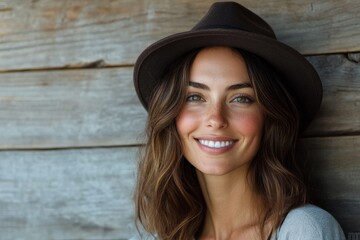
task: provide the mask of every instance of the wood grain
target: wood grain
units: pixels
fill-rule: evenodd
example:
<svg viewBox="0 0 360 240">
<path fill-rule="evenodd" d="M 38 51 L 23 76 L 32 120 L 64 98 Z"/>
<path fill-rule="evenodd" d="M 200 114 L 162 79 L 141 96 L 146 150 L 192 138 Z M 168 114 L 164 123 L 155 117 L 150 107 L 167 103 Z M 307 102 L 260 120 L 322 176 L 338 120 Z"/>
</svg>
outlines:
<svg viewBox="0 0 360 240">
<path fill-rule="evenodd" d="M 132 82 L 132 68 L 127 68 L 92 70 L 44 71 L 0 74 L 0 129 L 2 136 L 0 145 L 2 149 L 49 148 L 56 148 L 88 146 L 100 146 L 131 145 L 139 142 L 140 134 L 144 128 L 145 111 L 137 99 Z"/>
<path fill-rule="evenodd" d="M 58 71 L 50 71 L 7 73 L 0 74 L 0 131 L 3 135 L 0 139 L 0 149 L 15 149 L 81 147 L 134 145 L 143 142 L 142 134 L 147 114 L 137 99 L 132 82 L 132 67 L 125 68 L 93 69 Z M 323 55 L 323 56 L 308 57 L 318 70 L 323 81 L 324 89 L 324 98 L 319 114 L 304 136 L 325 136 L 357 134 L 360 130 L 360 82 L 360 69 L 357 63 L 350 61 L 343 55 Z"/>
<path fill-rule="evenodd" d="M 63 240 L 86 239 L 99 240 L 128 239 L 136 233 L 134 221 L 134 211 L 132 198 L 135 179 L 136 153 L 137 148 L 99 148 L 95 149 L 42 151 L 0 151 L 0 225 L 1 239 L 7 240 L 14 239 L 44 239 Z"/>
<path fill-rule="evenodd" d="M 108 0 L 58 1 L 54 0 L 42 1 L 7 0 L 2 2 L 0 9 L 0 59 L 7 59 L 0 62 L 0 70 L 35 69 L 106 65 L 124 65 L 133 64 L 136 58 L 143 49 L 151 43 L 170 34 L 188 30 L 200 20 L 214 0 L 189 0 L 169 1 L 155 0 L 151 1 L 141 0 Z M 270 23 L 280 40 L 292 46 L 305 54 L 316 54 L 360 51 L 360 2 L 356 0 L 329 1 L 325 0 L 315 1 L 308 0 L 302 1 L 292 0 L 268 1 L 264 0 L 258 1 L 244 0 L 239 2 L 257 13 Z"/>
<path fill-rule="evenodd" d="M 358 135 L 360 132 L 360 81 L 360 70 L 359 63 L 349 58 L 347 55 L 338 54 L 336 55 L 326 55 L 310 57 L 308 59 L 316 68 L 322 81 L 324 91 L 323 94 L 323 101 L 315 121 L 310 125 L 305 135 L 310 136 Z M 360 54 L 353 54 L 352 58 L 360 57 Z"/>
<path fill-rule="evenodd" d="M 334 215 L 346 232 L 359 232 L 360 228 L 360 223 L 359 219 L 360 213 L 360 150 L 360 136 L 351 136 L 349 137 L 315 138 L 307 139 L 303 139 L 302 142 L 307 150 L 306 157 L 306 161 L 308 161 L 309 169 L 312 181 L 312 190 L 322 207 L 323 207 Z"/>
</svg>

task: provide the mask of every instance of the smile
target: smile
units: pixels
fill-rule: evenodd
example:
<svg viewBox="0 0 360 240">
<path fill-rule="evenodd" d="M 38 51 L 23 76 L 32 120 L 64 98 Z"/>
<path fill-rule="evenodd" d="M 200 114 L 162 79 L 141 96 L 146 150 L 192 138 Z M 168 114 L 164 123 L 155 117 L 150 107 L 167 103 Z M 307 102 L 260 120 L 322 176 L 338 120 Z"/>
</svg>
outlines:
<svg viewBox="0 0 360 240">
<path fill-rule="evenodd" d="M 234 144 L 234 141 L 220 141 L 204 140 L 200 139 L 198 140 L 200 144 L 210 148 L 221 148 L 228 147 Z"/>
</svg>

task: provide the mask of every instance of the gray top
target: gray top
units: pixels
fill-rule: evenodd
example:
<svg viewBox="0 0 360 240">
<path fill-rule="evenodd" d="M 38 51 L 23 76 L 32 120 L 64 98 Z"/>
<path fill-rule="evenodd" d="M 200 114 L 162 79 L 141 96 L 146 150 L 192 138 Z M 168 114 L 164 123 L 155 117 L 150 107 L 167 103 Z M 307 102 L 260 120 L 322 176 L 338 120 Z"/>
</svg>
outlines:
<svg viewBox="0 0 360 240">
<path fill-rule="evenodd" d="M 310 204 L 291 210 L 278 230 L 271 236 L 271 240 L 345 240 L 345 236 L 340 226 L 336 220 L 329 213 L 322 209 L 313 205 Z"/>
<path fill-rule="evenodd" d="M 333 216 L 324 210 L 316 206 L 308 204 L 301 207 L 291 210 L 288 214 L 284 220 L 283 224 L 272 234 L 270 240 L 346 240 L 345 236 L 340 226 Z M 152 236 L 146 235 L 142 237 L 136 236 L 130 239 L 135 240 L 141 239 L 152 240 L 157 239 Z"/>
</svg>

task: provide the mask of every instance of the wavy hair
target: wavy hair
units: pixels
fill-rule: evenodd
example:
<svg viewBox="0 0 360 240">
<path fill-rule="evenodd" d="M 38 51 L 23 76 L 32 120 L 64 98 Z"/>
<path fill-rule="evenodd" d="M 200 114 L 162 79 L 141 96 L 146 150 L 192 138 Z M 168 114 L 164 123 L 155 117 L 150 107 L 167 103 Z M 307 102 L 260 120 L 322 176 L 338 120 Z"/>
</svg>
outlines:
<svg viewBox="0 0 360 240">
<path fill-rule="evenodd" d="M 195 169 L 183 156 L 180 138 L 176 130 L 175 119 L 179 113 L 186 99 L 186 92 L 189 82 L 190 68 L 199 50 L 188 54 L 172 64 L 167 73 L 155 89 L 150 102 L 146 129 L 147 141 L 141 152 L 135 194 L 136 214 L 138 221 L 147 232 L 156 234 L 158 238 L 163 240 L 178 239 L 188 240 L 198 236 L 202 229 L 206 212 L 206 205 L 196 174 Z M 262 196 L 266 211 L 260 222 L 261 236 L 265 237 L 265 224 L 270 220 L 274 230 L 279 227 L 286 215 L 290 210 L 307 202 L 308 196 L 304 182 L 302 172 L 295 157 L 295 151 L 299 126 L 299 115 L 294 101 L 283 84 L 279 81 L 279 77 L 272 67 L 264 60 L 254 54 L 241 50 L 233 49 L 244 57 L 251 82 L 254 88 L 256 97 L 261 107 L 265 117 L 262 140 L 259 150 L 251 163 L 249 174 L 257 192 Z"/>
</svg>

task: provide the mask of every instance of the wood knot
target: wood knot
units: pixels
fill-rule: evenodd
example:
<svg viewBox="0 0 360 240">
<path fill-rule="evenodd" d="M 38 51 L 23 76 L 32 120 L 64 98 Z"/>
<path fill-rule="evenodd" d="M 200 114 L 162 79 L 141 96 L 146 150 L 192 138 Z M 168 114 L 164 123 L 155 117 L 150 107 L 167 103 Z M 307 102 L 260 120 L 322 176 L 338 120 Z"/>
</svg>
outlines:
<svg viewBox="0 0 360 240">
<path fill-rule="evenodd" d="M 346 54 L 346 58 L 350 61 L 358 64 L 359 62 L 360 64 L 360 52 L 356 52 L 358 53 L 348 53 Z"/>
</svg>

